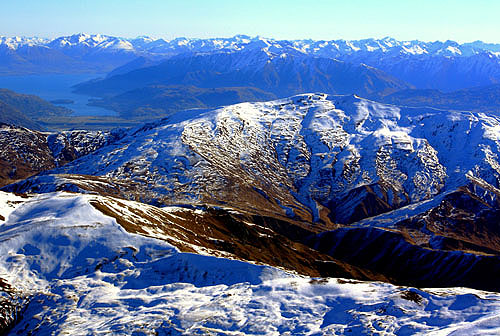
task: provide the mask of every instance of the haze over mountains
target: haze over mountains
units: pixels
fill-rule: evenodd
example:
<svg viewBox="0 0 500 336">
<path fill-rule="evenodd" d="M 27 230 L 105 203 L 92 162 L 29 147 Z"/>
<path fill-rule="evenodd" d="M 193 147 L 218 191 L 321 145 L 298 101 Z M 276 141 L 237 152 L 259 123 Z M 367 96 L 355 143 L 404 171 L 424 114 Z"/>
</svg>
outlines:
<svg viewBox="0 0 500 336">
<path fill-rule="evenodd" d="M 179 38 L 169 41 L 144 37 L 129 39 L 100 35 L 77 34 L 52 40 L 34 38 L 0 37 L 1 72 L 5 74 L 10 73 L 22 73 L 23 69 L 32 69 L 36 73 L 45 72 L 92 71 L 97 72 L 108 71 L 140 56 L 156 60 L 166 59 L 175 55 L 207 53 L 264 52 L 271 58 L 287 55 L 294 56 L 312 56 L 322 58 L 332 58 L 352 64 L 365 64 L 379 69 L 420 88 L 431 88 L 449 91 L 468 87 L 499 83 L 498 61 L 500 56 L 500 45 L 484 43 L 480 41 L 461 44 L 451 41 L 440 42 L 400 41 L 391 38 L 350 41 L 342 40 L 323 41 L 303 40 L 278 40 L 240 35 L 229 38 L 195 39 Z M 239 67 L 244 67 L 245 63 L 257 61 L 251 57 L 247 57 Z"/>
<path fill-rule="evenodd" d="M 229 38 L 196 39 L 180 38 L 168 41 L 146 37 L 131 39 L 100 35 L 77 34 L 51 40 L 36 38 L 0 37 L 4 74 L 10 68 L 10 72 L 21 73 L 20 69 L 12 68 L 8 66 L 25 63 L 26 68 L 31 66 L 35 67 L 52 58 L 72 59 L 73 66 L 69 68 L 59 66 L 56 71 L 85 71 L 89 68 L 77 68 L 84 64 L 100 64 L 100 66 L 111 66 L 105 60 L 113 55 L 116 61 L 111 62 L 116 67 L 125 63 L 124 59 L 132 60 L 140 56 L 155 59 L 163 59 L 176 55 L 191 53 L 203 53 L 249 51 L 262 50 L 270 54 L 308 55 L 325 58 L 333 58 L 351 63 L 364 63 L 395 75 L 401 71 L 400 67 L 408 60 L 419 60 L 408 69 L 418 75 L 418 66 L 430 65 L 447 57 L 451 65 L 461 66 L 463 60 L 468 60 L 473 64 L 489 64 L 499 57 L 500 45 L 484 43 L 480 41 L 461 44 L 451 41 L 440 42 L 400 41 L 391 38 L 350 41 L 342 40 L 323 41 L 305 40 L 278 40 L 240 35 Z M 408 72 L 409 78 L 401 78 L 417 86 L 420 76 L 413 76 Z M 464 72 L 470 70 L 466 67 L 459 69 L 450 69 Z M 54 69 L 49 67 L 45 71 L 50 73 Z M 47 58 L 42 58 L 36 52 L 42 53 Z M 428 82 L 429 87 L 439 84 Z M 464 88 L 460 82 L 456 88 Z M 476 83 L 472 87 L 484 84 Z"/>
<path fill-rule="evenodd" d="M 208 108 L 248 101 L 259 101 L 289 96 L 306 92 L 323 92 L 331 94 L 356 94 L 363 97 L 399 105 L 424 106 L 461 110 L 478 109 L 499 112 L 492 99 L 498 91 L 496 84 L 500 82 L 500 45 L 477 42 L 459 44 L 453 41 L 439 42 L 400 41 L 390 38 L 352 41 L 340 40 L 324 41 L 302 40 L 289 41 L 239 35 L 229 38 L 196 39 L 180 38 L 169 41 L 144 37 L 129 39 L 100 35 L 77 34 L 52 40 L 33 38 L 0 38 L 0 70 L 1 74 L 108 72 L 106 78 L 79 84 L 75 88 L 77 92 L 97 97 L 91 104 L 118 112 L 121 117 L 128 120 L 152 120 L 186 108 Z"/>
</svg>

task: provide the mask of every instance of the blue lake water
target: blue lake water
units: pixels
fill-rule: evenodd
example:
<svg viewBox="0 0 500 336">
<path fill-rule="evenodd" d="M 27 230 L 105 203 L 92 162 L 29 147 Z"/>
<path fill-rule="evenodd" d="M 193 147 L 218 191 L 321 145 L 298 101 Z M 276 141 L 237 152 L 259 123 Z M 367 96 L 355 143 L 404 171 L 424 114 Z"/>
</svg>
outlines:
<svg viewBox="0 0 500 336">
<path fill-rule="evenodd" d="M 12 76 L 0 76 L 0 88 L 6 88 L 19 93 L 36 95 L 48 101 L 60 99 L 68 99 L 75 102 L 72 104 L 61 104 L 58 106 L 63 106 L 74 111 L 73 115 L 78 116 L 113 116 L 118 114 L 116 112 L 102 108 L 87 105 L 90 96 L 76 94 L 72 92 L 72 86 L 88 80 L 106 76 L 103 74 L 49 74 L 47 75 L 34 75 Z"/>
</svg>

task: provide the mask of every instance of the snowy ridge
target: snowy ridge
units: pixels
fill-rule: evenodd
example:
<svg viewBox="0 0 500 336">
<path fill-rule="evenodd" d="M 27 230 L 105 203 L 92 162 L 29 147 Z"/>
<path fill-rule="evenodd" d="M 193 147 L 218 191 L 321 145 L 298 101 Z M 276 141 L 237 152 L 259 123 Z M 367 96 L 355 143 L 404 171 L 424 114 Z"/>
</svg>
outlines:
<svg viewBox="0 0 500 336">
<path fill-rule="evenodd" d="M 431 198 L 441 193 L 450 192 L 470 183 L 487 185 L 499 189 L 500 166 L 498 162 L 500 130 L 500 119 L 495 116 L 465 112 L 452 112 L 421 108 L 404 108 L 381 104 L 353 96 L 329 96 L 322 94 L 308 94 L 265 103 L 243 103 L 205 112 L 196 111 L 183 112 L 163 120 L 132 131 L 120 140 L 50 173 L 62 173 L 101 176 L 143 185 L 150 200 L 154 203 L 209 203 L 218 204 L 222 199 L 236 207 L 245 205 L 240 202 L 238 196 L 257 191 L 288 216 L 297 216 L 313 221 L 324 220 L 324 208 L 331 209 L 330 218 L 336 222 L 348 223 Z M 380 200 L 381 206 L 359 216 L 358 206 L 372 195 Z M 254 203 L 249 206 L 262 210 L 270 206 L 269 202 L 264 205 Z M 43 182 L 36 183 L 43 190 Z M 30 189 L 14 189 L 10 190 L 26 191 Z M 49 191 L 56 187 L 45 186 Z"/>
<path fill-rule="evenodd" d="M 391 38 L 358 40 L 354 41 L 342 40 L 321 41 L 307 40 L 279 40 L 268 38 L 239 35 L 229 38 L 219 38 L 201 39 L 179 38 L 171 40 L 157 39 L 144 36 L 130 39 L 103 35 L 76 34 L 69 36 L 63 36 L 50 41 L 36 38 L 0 38 L 0 48 L 7 51 L 0 55 L 4 65 L 0 70 L 2 74 L 37 73 L 85 72 L 92 71 L 98 73 L 109 72 L 139 58 L 146 58 L 150 65 L 174 57 L 190 57 L 194 55 L 237 54 L 252 58 L 253 62 L 259 57 L 265 61 L 290 57 L 332 59 L 350 64 L 368 66 L 379 70 L 388 75 L 393 76 L 418 88 L 431 88 L 443 91 L 452 91 L 466 88 L 496 84 L 500 81 L 500 45 L 485 43 L 479 41 L 461 44 L 453 41 L 436 42 L 408 41 L 399 41 Z M 40 64 L 34 56 L 41 53 L 50 61 Z M 284 96 L 309 90 L 298 92 L 289 92 Z M 29 51 L 33 48 L 37 49 L 35 53 Z M 142 66 L 136 64 L 132 70 Z M 63 65 L 56 68 L 54 63 Z M 344 93 L 356 93 L 350 91 Z"/>
<path fill-rule="evenodd" d="M 25 201 L 25 199 L 21 197 L 8 193 L 7 193 L 0 191 L 0 223 L 3 224 L 8 218 L 10 214 L 14 211 L 17 206 Z"/>
<path fill-rule="evenodd" d="M 170 40 L 145 36 L 134 38 L 124 38 L 97 34 L 93 35 L 82 33 L 74 35 L 58 37 L 52 40 L 34 37 L 0 37 L 0 44 L 8 45 L 12 50 L 20 47 L 38 45 L 57 49 L 76 48 L 113 49 L 117 50 L 172 54 L 191 52 L 236 51 L 259 49 L 278 54 L 291 52 L 336 58 L 342 57 L 342 55 L 361 53 L 404 54 L 414 55 L 467 56 L 487 52 L 494 55 L 500 51 L 500 44 L 490 44 L 479 41 L 460 44 L 451 40 L 445 41 L 426 42 L 417 40 L 407 41 L 401 41 L 388 37 L 381 39 L 344 40 L 343 39 L 326 41 L 322 40 L 278 40 L 270 38 L 239 35 L 228 38 L 211 38 L 205 39 L 180 37 Z"/>
<path fill-rule="evenodd" d="M 22 47 L 43 46 L 47 44 L 51 40 L 42 38 L 34 37 L 18 37 L 20 36 L 10 37 L 0 36 L 0 47 L 4 46 L 12 50 L 15 50 Z"/>
<path fill-rule="evenodd" d="M 134 48 L 132 44 L 125 39 L 103 35 L 97 34 L 98 35 L 78 34 L 72 36 L 56 38 L 47 44 L 48 47 L 56 49 L 74 49 L 76 48 L 84 50 L 93 50 L 97 52 L 105 50 L 114 51 L 134 52 Z"/>
<path fill-rule="evenodd" d="M 456 333 L 498 334 L 500 299 L 498 294 L 459 288 L 420 290 L 373 282 L 362 282 L 339 279 L 314 279 L 296 276 L 271 268 L 225 259 L 181 253 L 161 240 L 129 234 L 112 219 L 93 208 L 89 202 L 99 197 L 57 193 L 25 199 L 0 227 L 0 276 L 30 298 L 25 303 L 23 317 L 12 329 L 11 334 L 31 332 L 36 334 L 67 333 L 74 335 L 112 332 L 116 334 L 171 334 L 186 335 L 211 333 L 222 334 L 310 335 L 340 333 L 393 335 L 406 333 L 424 335 Z M 2 203 L 12 195 L 2 193 Z"/>
</svg>

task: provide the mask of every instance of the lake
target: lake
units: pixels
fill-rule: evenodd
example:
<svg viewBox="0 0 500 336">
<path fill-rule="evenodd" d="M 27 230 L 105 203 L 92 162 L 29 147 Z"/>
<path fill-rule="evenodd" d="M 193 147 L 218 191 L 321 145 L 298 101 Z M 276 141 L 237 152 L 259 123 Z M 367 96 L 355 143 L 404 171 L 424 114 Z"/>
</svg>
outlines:
<svg viewBox="0 0 500 336">
<path fill-rule="evenodd" d="M 90 97 L 85 95 L 76 94 L 72 92 L 72 86 L 88 80 L 105 76 L 105 74 L 46 74 L 42 75 L 3 76 L 0 76 L 0 88 L 6 88 L 19 93 L 36 95 L 48 101 L 59 100 L 61 101 L 68 100 L 75 102 L 71 104 L 61 104 L 57 106 L 63 106 L 74 111 L 73 115 L 78 116 L 117 116 L 116 112 L 99 107 L 89 106 L 87 104 Z"/>
</svg>

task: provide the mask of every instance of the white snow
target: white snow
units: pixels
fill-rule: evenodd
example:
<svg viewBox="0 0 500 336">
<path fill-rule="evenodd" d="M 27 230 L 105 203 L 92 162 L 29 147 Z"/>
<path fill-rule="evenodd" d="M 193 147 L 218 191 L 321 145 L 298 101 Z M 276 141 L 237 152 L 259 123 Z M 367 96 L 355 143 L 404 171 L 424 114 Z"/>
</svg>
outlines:
<svg viewBox="0 0 500 336">
<path fill-rule="evenodd" d="M 456 47 L 452 46 L 449 46 L 445 49 L 448 51 L 452 53 L 453 54 L 459 54 L 459 55 L 463 53 Z"/>
<path fill-rule="evenodd" d="M 429 53 L 427 51 L 419 45 L 414 45 L 410 47 L 402 46 L 402 48 L 406 53 L 414 55 L 420 55 Z"/>
<path fill-rule="evenodd" d="M 316 41 L 312 40 L 276 40 L 271 38 L 253 37 L 237 35 L 229 38 L 210 38 L 206 39 L 190 38 L 177 38 L 170 40 L 159 38 L 141 37 L 128 39 L 98 34 L 94 35 L 86 34 L 76 34 L 71 36 L 64 36 L 51 40 L 34 37 L 0 37 L 0 45 L 5 45 L 11 49 L 17 49 L 23 46 L 43 46 L 66 49 L 79 48 L 95 48 L 102 51 L 107 50 L 111 52 L 119 50 L 150 54 L 151 56 L 164 54 L 165 55 L 179 54 L 188 51 L 204 53 L 208 52 L 254 50 L 261 50 L 274 51 L 279 54 L 284 52 L 292 54 L 304 54 L 332 58 L 344 58 L 353 55 L 360 55 L 369 59 L 374 55 L 383 56 L 401 52 L 418 57 L 429 55 L 450 55 L 454 57 L 465 57 L 484 52 L 488 52 L 492 56 L 498 53 L 499 44 L 490 44 L 480 43 L 471 48 L 469 44 L 459 44 L 453 41 L 439 42 L 409 41 L 399 41 L 388 37 L 381 39 L 347 40 Z"/>
<path fill-rule="evenodd" d="M 389 187 L 389 192 L 401 198 L 409 197 L 410 203 L 417 203 L 468 184 L 472 175 L 496 187 L 500 174 L 500 117 L 483 113 L 453 112 L 427 108 L 407 108 L 381 104 L 354 96 L 330 96 L 323 94 L 305 94 L 264 103 L 242 103 L 209 111 L 194 110 L 177 114 L 143 129 L 134 129 L 119 141 L 104 147 L 94 154 L 75 161 L 54 171 L 60 173 L 94 175 L 158 187 L 146 187 L 150 197 L 165 197 L 173 204 L 188 204 L 218 201 L 203 199 L 207 193 L 217 195 L 224 189 L 224 176 L 238 178 L 241 184 L 255 186 L 275 196 L 284 212 L 297 205 L 305 207 L 317 219 L 317 203 L 340 199 L 356 188 L 380 182 Z M 38 181 L 46 184 L 51 179 L 37 176 Z M 56 178 L 59 184 L 72 181 Z M 55 185 L 44 190 L 57 190 Z"/>
<path fill-rule="evenodd" d="M 1 191 L 0 192 L 0 224 L 5 222 L 8 218 L 11 213 L 22 203 L 26 200 L 25 199 L 14 194 Z"/>
<path fill-rule="evenodd" d="M 499 333 L 500 294 L 461 288 L 433 289 L 413 289 L 376 282 L 363 282 L 339 279 L 314 279 L 293 275 L 268 267 L 254 265 L 238 261 L 179 252 L 162 241 L 127 233 L 112 219 L 105 216 L 90 206 L 89 201 L 97 196 L 55 193 L 25 199 L 0 228 L 0 276 L 31 298 L 21 319 L 11 332 L 12 336 L 19 333 L 87 335 L 92 334 L 153 334 L 284 335 L 323 335 L 338 334 L 411 335 L 492 334 Z"/>
</svg>

